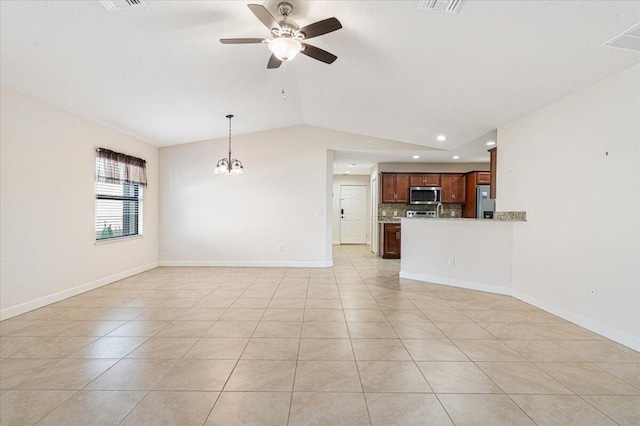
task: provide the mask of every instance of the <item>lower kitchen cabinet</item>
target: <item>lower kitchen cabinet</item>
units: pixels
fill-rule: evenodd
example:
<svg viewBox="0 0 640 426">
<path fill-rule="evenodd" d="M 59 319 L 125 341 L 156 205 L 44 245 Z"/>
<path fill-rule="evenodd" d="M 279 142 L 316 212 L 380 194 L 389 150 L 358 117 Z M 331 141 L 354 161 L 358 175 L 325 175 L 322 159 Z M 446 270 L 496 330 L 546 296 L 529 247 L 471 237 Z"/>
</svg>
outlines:
<svg viewBox="0 0 640 426">
<path fill-rule="evenodd" d="M 400 223 L 385 223 L 384 226 L 383 238 L 382 247 L 382 257 L 385 259 L 400 259 L 401 249 L 401 227 Z"/>
</svg>

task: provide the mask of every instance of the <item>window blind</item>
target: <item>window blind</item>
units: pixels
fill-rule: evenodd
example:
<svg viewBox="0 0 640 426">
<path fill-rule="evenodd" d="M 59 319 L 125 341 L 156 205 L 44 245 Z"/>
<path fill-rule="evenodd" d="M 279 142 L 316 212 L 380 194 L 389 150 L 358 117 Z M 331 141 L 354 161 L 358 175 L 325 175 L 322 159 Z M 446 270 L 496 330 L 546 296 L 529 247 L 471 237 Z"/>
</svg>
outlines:
<svg viewBox="0 0 640 426">
<path fill-rule="evenodd" d="M 96 241 L 131 236 L 142 235 L 142 220 L 143 188 L 146 183 L 146 162 L 140 159 L 100 149 L 96 157 L 96 173 L 95 192 L 96 196 L 95 235 Z M 129 159 L 134 159 L 131 163 L 126 163 Z"/>
</svg>

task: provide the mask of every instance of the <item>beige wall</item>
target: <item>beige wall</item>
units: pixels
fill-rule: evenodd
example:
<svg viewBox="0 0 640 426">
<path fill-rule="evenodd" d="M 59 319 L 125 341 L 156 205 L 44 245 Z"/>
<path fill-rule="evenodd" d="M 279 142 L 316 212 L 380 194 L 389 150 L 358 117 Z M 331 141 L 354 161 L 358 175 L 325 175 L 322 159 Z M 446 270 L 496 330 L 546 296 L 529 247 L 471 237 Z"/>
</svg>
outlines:
<svg viewBox="0 0 640 426">
<path fill-rule="evenodd" d="M 497 178 L 499 211 L 527 211 L 527 222 L 514 227 L 513 282 L 514 295 L 616 340 L 640 350 L 640 231 L 640 64 L 499 128 L 499 148 Z M 591 286 L 597 286 L 597 299 L 589 296 Z"/>
<path fill-rule="evenodd" d="M 512 291 L 512 241 L 513 229 L 521 225 L 520 223 L 503 222 L 487 220 L 458 220 L 406 218 L 401 221 L 402 230 L 401 249 L 402 255 L 400 277 L 410 279 L 509 295 Z M 453 258 L 453 266 L 449 265 L 449 258 Z"/>
<path fill-rule="evenodd" d="M 227 139 L 220 139 L 168 147 L 160 149 L 161 175 L 160 243 L 163 265 L 329 266 L 332 262 L 332 149 L 398 149 L 407 145 L 401 143 L 308 126 L 297 126 L 233 137 L 233 155 L 244 163 L 246 175 L 231 177 L 212 174 L 216 161 L 226 154 Z M 280 245 L 284 246 L 284 252 L 277 251 Z"/>
<path fill-rule="evenodd" d="M 158 258 L 157 220 L 158 202 L 158 148 L 111 129 L 26 97 L 6 88 L 2 88 L 1 95 L 0 149 L 1 153 L 1 245 L 0 317 L 6 318 L 78 293 L 155 265 Z M 96 147 L 103 147 L 147 159 L 149 184 L 144 193 L 144 236 L 138 239 L 95 245 L 95 230 L 94 160 Z"/>
<path fill-rule="evenodd" d="M 370 188 L 370 175 L 333 175 L 332 196 L 333 240 L 333 244 L 339 244 L 341 239 L 340 220 L 340 193 L 342 185 L 362 185 L 367 187 L 366 191 L 367 195 L 366 205 L 367 215 L 366 219 L 367 241 L 370 245 L 370 229 L 371 211 Z"/>
</svg>

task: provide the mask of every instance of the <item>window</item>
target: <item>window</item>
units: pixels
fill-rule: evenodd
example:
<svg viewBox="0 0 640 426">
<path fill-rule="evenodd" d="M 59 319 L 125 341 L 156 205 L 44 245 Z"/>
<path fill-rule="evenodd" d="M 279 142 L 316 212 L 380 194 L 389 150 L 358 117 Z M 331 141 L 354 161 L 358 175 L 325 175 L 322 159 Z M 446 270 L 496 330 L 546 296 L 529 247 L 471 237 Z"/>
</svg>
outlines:
<svg viewBox="0 0 640 426">
<path fill-rule="evenodd" d="M 96 201 L 95 240 L 100 241 L 118 238 L 142 235 L 143 201 L 143 189 L 146 184 L 146 161 L 141 159 L 99 148 L 95 160 L 96 176 L 95 189 Z"/>
</svg>

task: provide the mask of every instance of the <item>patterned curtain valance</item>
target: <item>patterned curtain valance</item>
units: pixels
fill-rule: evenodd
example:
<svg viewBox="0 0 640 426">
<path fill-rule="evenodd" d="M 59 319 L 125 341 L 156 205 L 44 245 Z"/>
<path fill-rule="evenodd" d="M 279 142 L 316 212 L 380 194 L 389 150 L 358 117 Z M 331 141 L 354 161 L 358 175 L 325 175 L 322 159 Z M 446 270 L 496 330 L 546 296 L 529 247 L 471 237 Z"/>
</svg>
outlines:
<svg viewBox="0 0 640 426">
<path fill-rule="evenodd" d="M 146 168 L 146 161 L 143 159 L 116 152 L 102 148 L 98 148 L 96 158 L 96 180 L 102 182 L 116 183 L 127 182 L 140 183 L 138 184 L 147 185 Z"/>
</svg>

